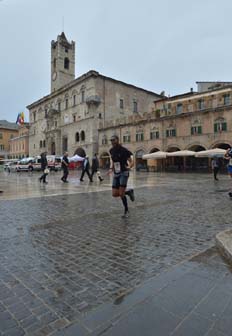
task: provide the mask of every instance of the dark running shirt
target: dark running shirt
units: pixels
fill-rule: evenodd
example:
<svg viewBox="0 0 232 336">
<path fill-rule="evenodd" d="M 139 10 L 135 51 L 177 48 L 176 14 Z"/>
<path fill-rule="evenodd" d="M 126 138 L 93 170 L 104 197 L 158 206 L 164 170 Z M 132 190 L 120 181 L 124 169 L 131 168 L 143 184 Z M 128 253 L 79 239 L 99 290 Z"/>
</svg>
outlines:
<svg viewBox="0 0 232 336">
<path fill-rule="evenodd" d="M 120 171 L 127 171 L 128 170 L 127 166 L 127 162 L 129 158 L 133 155 L 129 150 L 124 147 L 120 145 L 111 148 L 109 152 L 110 152 L 111 158 L 114 164 L 114 172 L 116 173 L 120 173 Z M 118 170 L 119 168 L 120 170 L 119 172 Z"/>
</svg>

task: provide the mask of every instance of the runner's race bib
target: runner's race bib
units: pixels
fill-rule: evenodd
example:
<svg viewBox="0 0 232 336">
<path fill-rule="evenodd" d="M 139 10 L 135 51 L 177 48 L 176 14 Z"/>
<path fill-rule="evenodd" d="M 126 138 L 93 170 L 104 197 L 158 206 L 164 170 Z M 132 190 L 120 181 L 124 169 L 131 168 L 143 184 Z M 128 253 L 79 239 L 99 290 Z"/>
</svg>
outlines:
<svg viewBox="0 0 232 336">
<path fill-rule="evenodd" d="M 114 170 L 116 174 L 121 172 L 121 167 L 120 162 L 114 162 Z"/>
</svg>

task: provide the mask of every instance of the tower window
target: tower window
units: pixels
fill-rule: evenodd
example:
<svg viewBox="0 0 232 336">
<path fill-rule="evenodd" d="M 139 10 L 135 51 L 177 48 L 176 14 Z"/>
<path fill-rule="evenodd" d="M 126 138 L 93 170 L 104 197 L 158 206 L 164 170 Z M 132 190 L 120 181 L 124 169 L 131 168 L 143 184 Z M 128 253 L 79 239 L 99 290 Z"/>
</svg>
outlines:
<svg viewBox="0 0 232 336">
<path fill-rule="evenodd" d="M 76 104 L 76 95 L 73 95 L 73 106 L 77 105 Z"/>
<path fill-rule="evenodd" d="M 75 135 L 75 139 L 77 143 L 78 142 L 80 141 L 79 133 L 78 131 Z"/>
<path fill-rule="evenodd" d="M 68 53 L 68 48 L 65 48 L 65 52 Z"/>
<path fill-rule="evenodd" d="M 56 58 L 54 58 L 53 63 L 54 70 L 56 67 Z"/>
<path fill-rule="evenodd" d="M 123 99 L 120 99 L 120 109 L 123 109 L 124 107 L 124 103 Z"/>
<path fill-rule="evenodd" d="M 82 130 L 80 136 L 81 134 L 81 141 L 85 141 L 85 132 L 83 131 Z"/>
<path fill-rule="evenodd" d="M 69 68 L 69 64 L 70 62 L 68 58 L 66 57 L 64 60 L 64 68 L 68 70 Z"/>
</svg>

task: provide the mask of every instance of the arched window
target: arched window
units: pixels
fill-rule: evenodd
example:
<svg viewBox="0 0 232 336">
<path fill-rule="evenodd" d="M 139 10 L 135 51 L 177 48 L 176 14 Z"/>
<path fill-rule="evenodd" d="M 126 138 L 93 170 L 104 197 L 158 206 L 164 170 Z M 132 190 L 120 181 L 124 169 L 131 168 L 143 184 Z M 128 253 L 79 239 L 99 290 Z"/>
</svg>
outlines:
<svg viewBox="0 0 232 336">
<path fill-rule="evenodd" d="M 80 141 L 80 138 L 79 133 L 78 131 L 75 135 L 75 141 L 78 142 Z"/>
<path fill-rule="evenodd" d="M 64 68 L 68 70 L 69 68 L 69 64 L 70 62 L 68 58 L 66 57 L 65 56 L 64 63 Z"/>
<path fill-rule="evenodd" d="M 81 136 L 81 141 L 85 141 L 85 133 L 82 129 L 81 133 L 80 138 Z"/>
</svg>

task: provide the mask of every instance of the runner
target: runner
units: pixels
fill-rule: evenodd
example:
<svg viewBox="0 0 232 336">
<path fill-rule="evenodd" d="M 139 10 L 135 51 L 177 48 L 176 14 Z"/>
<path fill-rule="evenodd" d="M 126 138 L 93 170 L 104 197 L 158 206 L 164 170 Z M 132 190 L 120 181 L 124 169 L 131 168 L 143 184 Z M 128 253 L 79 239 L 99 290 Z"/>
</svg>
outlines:
<svg viewBox="0 0 232 336">
<path fill-rule="evenodd" d="M 228 171 L 228 172 L 231 178 L 232 178 L 232 148 L 230 148 L 232 147 L 228 148 L 225 154 L 224 158 L 228 160 L 229 160 L 228 167 L 227 165 Z M 231 199 L 232 197 L 232 189 L 231 189 L 228 194 Z"/>
<path fill-rule="evenodd" d="M 135 201 L 134 193 L 134 189 L 126 190 L 129 175 L 129 171 L 133 166 L 133 154 L 127 149 L 120 144 L 119 143 L 119 138 L 116 134 L 111 137 L 112 148 L 109 150 L 111 157 L 111 163 L 109 173 L 114 172 L 112 187 L 112 197 L 120 197 L 122 201 L 124 207 L 124 211 L 123 218 L 128 218 L 129 214 L 127 199 L 126 195 L 128 195 L 131 201 Z"/>
</svg>

